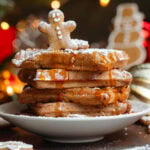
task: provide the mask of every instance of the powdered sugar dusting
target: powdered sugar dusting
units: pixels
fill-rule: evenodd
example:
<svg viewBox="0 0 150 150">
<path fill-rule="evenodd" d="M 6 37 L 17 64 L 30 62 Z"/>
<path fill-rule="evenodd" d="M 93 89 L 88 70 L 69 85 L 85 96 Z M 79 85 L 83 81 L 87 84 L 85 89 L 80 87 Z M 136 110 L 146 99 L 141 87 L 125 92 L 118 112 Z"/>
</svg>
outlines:
<svg viewBox="0 0 150 150">
<path fill-rule="evenodd" d="M 67 49 L 66 48 L 64 52 L 77 54 L 80 53 L 86 54 L 84 53 L 92 54 L 93 52 L 97 52 L 102 54 L 103 55 L 108 55 L 108 53 L 110 53 L 114 52 L 112 53 L 117 52 L 118 54 L 122 54 L 123 52 L 118 50 L 108 49 L 98 49 L 94 48 L 96 49 L 92 48 L 88 48 L 90 49 L 83 49 L 77 50 Z"/>
<path fill-rule="evenodd" d="M 60 80 L 64 80 L 64 76 L 60 74 L 60 70 L 59 72 L 56 72 L 55 75 L 55 79 Z"/>
<path fill-rule="evenodd" d="M 43 53 L 47 53 L 48 51 L 49 50 L 40 49 L 42 50 L 31 49 L 29 50 L 22 50 L 17 53 L 14 58 L 13 60 L 12 58 L 12 63 L 19 67 L 23 62 L 30 59 L 31 57 L 33 59 L 35 56 L 40 55 Z"/>
<path fill-rule="evenodd" d="M 77 39 L 74 39 L 71 41 L 78 45 L 78 47 L 83 47 L 88 45 L 88 41 L 81 40 Z"/>
<path fill-rule="evenodd" d="M 64 81 L 65 80 L 69 80 L 68 77 L 68 73 L 65 71 L 61 69 L 48 69 L 50 70 L 42 69 L 38 69 L 36 72 L 36 74 L 34 80 L 42 80 L 47 81 L 58 80 L 56 81 L 63 80 Z"/>
</svg>

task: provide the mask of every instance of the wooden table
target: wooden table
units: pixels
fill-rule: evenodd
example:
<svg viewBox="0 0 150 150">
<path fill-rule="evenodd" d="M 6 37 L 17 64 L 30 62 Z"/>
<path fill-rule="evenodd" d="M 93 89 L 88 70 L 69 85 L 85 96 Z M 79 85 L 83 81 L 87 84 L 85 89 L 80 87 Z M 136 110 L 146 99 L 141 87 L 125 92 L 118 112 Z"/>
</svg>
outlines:
<svg viewBox="0 0 150 150">
<path fill-rule="evenodd" d="M 147 134 L 146 127 L 142 126 L 139 124 L 135 124 L 127 128 L 125 128 L 118 132 L 114 133 L 110 135 L 104 136 L 106 137 L 102 140 L 97 142 L 92 143 L 72 144 L 63 144 L 50 142 L 46 141 L 39 136 L 36 135 L 25 131 L 17 127 L 12 128 L 8 129 L 0 129 L 0 141 L 16 140 L 23 141 L 30 144 L 33 144 L 35 150 L 119 150 L 125 148 L 129 148 L 137 146 L 143 146 L 148 147 L 144 150 L 150 150 L 150 134 Z M 141 149 L 136 149 L 139 150 Z"/>
</svg>

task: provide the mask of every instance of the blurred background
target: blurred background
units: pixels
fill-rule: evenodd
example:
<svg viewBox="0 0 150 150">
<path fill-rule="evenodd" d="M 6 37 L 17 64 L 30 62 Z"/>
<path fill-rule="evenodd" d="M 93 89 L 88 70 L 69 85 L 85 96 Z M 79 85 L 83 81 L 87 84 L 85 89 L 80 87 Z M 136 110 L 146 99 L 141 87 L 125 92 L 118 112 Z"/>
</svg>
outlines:
<svg viewBox="0 0 150 150">
<path fill-rule="evenodd" d="M 65 16 L 65 20 L 75 20 L 77 23 L 77 29 L 72 33 L 72 37 L 81 39 L 88 40 L 92 47 L 102 48 L 107 47 L 108 43 L 109 36 L 114 27 L 113 24 L 114 17 L 116 16 L 116 10 L 118 5 L 129 2 L 138 4 L 139 11 L 143 13 L 145 17 L 144 18 L 141 25 L 142 29 L 141 35 L 145 39 L 142 44 L 145 47 L 147 54 L 145 61 L 150 62 L 149 50 L 150 51 L 149 45 L 150 25 L 150 12 L 149 14 L 150 6 L 150 0 L 0 0 L 0 103 L 10 98 L 15 99 L 17 94 L 21 92 L 24 85 L 16 76 L 16 71 L 11 64 L 11 59 L 18 50 L 28 48 L 28 47 L 35 48 L 48 48 L 47 38 L 37 30 L 37 26 L 40 20 L 44 20 L 47 21 L 47 15 L 49 11 L 53 9 L 60 8 L 64 12 Z"/>
</svg>

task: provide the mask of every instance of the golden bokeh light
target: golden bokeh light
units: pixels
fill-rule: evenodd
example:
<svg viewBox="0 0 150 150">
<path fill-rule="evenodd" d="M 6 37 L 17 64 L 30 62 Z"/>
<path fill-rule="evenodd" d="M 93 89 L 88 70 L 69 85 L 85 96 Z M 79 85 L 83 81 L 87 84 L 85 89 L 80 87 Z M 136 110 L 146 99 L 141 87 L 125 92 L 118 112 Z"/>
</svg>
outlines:
<svg viewBox="0 0 150 150">
<path fill-rule="evenodd" d="M 106 7 L 110 2 L 110 0 L 99 0 L 99 4 L 103 7 Z"/>
<path fill-rule="evenodd" d="M 11 86 L 7 86 L 7 87 L 6 91 L 9 96 L 12 96 L 14 93 L 13 88 Z"/>
<path fill-rule="evenodd" d="M 60 1 L 58 0 L 53 0 L 51 3 L 52 10 L 53 9 L 59 9 L 61 4 L 60 5 Z"/>
<path fill-rule="evenodd" d="M 6 30 L 8 30 L 10 26 L 7 22 L 1 22 L 0 27 L 1 25 L 1 29 Z"/>
<path fill-rule="evenodd" d="M 10 72 L 8 70 L 4 70 L 2 73 L 3 78 L 5 79 L 9 79 L 10 77 Z"/>
<path fill-rule="evenodd" d="M 5 81 L 4 79 L 4 83 L 6 86 L 10 84 L 10 82 L 7 78 Z"/>
</svg>

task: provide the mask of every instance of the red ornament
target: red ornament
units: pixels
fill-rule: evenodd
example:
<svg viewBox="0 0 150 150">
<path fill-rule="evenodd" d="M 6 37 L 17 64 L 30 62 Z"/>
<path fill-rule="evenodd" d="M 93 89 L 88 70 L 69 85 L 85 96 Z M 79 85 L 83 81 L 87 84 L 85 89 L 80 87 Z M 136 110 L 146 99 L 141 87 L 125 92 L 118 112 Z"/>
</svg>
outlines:
<svg viewBox="0 0 150 150">
<path fill-rule="evenodd" d="M 0 63 L 9 56 L 13 53 L 13 42 L 16 36 L 16 29 L 14 27 L 10 27 L 10 28 L 6 30 L 0 29 Z"/>
<path fill-rule="evenodd" d="M 147 55 L 146 62 L 150 62 L 150 22 L 148 22 L 144 21 L 143 24 L 143 34 L 142 34 L 144 38 L 144 40 L 143 44 L 147 52 Z"/>
</svg>

